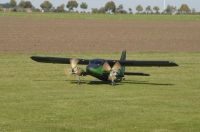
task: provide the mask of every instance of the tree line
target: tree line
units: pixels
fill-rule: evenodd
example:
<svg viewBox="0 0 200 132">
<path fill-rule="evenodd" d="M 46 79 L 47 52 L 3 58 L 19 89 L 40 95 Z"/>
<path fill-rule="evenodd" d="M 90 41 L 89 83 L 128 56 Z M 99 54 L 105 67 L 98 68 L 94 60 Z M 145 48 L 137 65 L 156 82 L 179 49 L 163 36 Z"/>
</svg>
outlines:
<svg viewBox="0 0 200 132">
<path fill-rule="evenodd" d="M 58 6 L 55 8 L 51 2 L 47 0 L 43 1 L 40 5 L 41 9 L 35 8 L 31 2 L 32 1 L 25 0 L 27 1 L 23 0 L 22 0 L 17 4 L 16 0 L 10 0 L 10 2 L 8 3 L 0 4 L 0 9 L 3 10 L 1 9 L 6 9 L 10 11 L 17 11 L 15 12 L 20 11 L 18 12 L 22 11 L 26 11 L 27 9 L 31 9 L 32 11 L 36 11 L 40 12 L 38 11 L 47 12 L 66 12 L 65 8 L 65 4 L 62 4 Z M 70 0 L 66 5 L 66 7 L 68 12 L 73 12 L 75 8 L 77 8 L 79 6 L 78 2 L 74 0 Z M 80 7 L 85 13 L 85 11 L 88 7 L 87 3 L 86 2 L 82 2 L 80 5 Z"/>
<path fill-rule="evenodd" d="M 73 10 L 79 7 L 80 7 L 82 13 L 86 13 L 86 11 L 88 8 L 88 4 L 85 2 L 80 3 L 80 6 L 79 3 L 75 0 L 69 0 L 66 4 L 62 4 L 56 7 L 55 8 L 51 2 L 47 0 L 43 1 L 40 5 L 41 9 L 35 8 L 31 2 L 32 1 L 26 0 L 22 0 L 17 4 L 16 0 L 10 0 L 10 2 L 8 3 L 0 4 L 0 10 L 7 9 L 10 11 L 17 11 L 15 12 L 27 11 L 28 8 L 30 12 L 31 11 L 36 11 L 41 12 L 39 11 L 46 12 L 79 12 Z M 182 4 L 178 9 L 177 7 L 172 5 L 168 5 L 164 11 L 161 11 L 159 6 L 150 6 L 144 7 L 141 5 L 137 5 L 135 9 L 137 10 L 136 14 L 196 14 L 196 12 L 194 8 L 192 9 L 186 4 Z M 122 4 L 121 4 L 118 6 L 117 7 L 114 1 L 108 1 L 103 7 L 99 8 L 92 8 L 92 13 L 108 13 L 113 14 L 118 13 L 125 14 L 130 13 L 128 14 L 133 14 L 132 8 L 129 8 L 128 11 L 124 9 Z M 65 11 L 65 6 L 68 9 L 66 10 Z"/>
<path fill-rule="evenodd" d="M 196 13 L 195 9 L 193 8 L 192 10 L 187 4 L 183 4 L 179 7 L 181 8 L 177 8 L 177 7 L 172 5 L 168 5 L 164 11 L 160 12 L 160 8 L 157 6 L 153 6 L 155 7 L 148 6 L 145 8 L 144 9 L 142 5 L 138 5 L 136 8 L 138 14 L 189 14 Z"/>
</svg>

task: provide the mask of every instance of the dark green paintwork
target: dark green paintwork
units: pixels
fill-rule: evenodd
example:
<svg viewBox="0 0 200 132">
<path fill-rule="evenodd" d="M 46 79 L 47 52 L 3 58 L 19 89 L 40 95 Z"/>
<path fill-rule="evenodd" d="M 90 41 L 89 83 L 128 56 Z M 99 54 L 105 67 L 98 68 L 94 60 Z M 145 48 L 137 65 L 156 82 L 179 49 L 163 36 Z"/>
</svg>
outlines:
<svg viewBox="0 0 200 132">
<path fill-rule="evenodd" d="M 110 74 L 110 71 L 108 72 L 104 70 L 102 65 L 100 65 L 96 67 L 90 67 L 88 68 L 87 66 L 86 70 L 88 74 L 89 73 L 92 77 L 93 76 L 99 79 L 104 81 L 108 81 L 108 78 Z M 119 70 L 117 74 L 115 82 L 116 81 L 121 81 L 124 76 L 125 70 L 125 66 L 122 66 L 120 70 Z M 126 60 L 126 51 L 122 51 L 121 57 L 120 60 Z"/>
<path fill-rule="evenodd" d="M 108 75 L 109 77 L 110 72 L 106 72 L 103 68 L 102 64 L 101 66 L 97 67 L 89 68 L 85 69 L 88 71 L 86 72 L 90 74 L 90 75 L 95 77 L 101 80 L 107 81 L 108 79 Z"/>
</svg>

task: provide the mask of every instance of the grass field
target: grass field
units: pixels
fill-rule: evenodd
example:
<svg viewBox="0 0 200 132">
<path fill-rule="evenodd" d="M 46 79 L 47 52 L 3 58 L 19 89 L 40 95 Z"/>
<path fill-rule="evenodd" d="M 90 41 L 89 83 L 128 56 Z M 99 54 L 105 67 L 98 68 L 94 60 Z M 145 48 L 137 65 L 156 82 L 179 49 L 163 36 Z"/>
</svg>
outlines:
<svg viewBox="0 0 200 132">
<path fill-rule="evenodd" d="M 88 19 L 97 20 L 101 19 L 104 20 L 148 20 L 165 21 L 200 21 L 200 15 L 141 15 L 123 14 L 117 14 L 113 15 L 107 14 L 87 14 L 69 13 L 26 13 L 20 12 L 14 13 L 16 12 L 6 13 L 0 12 L 0 16 L 13 16 L 24 17 L 41 18 L 64 19 Z"/>
<path fill-rule="evenodd" d="M 14 131 L 18 132 L 37 131 L 71 131 L 75 132 L 84 131 L 103 131 L 101 132 L 110 131 L 117 132 L 121 131 L 176 132 L 200 131 L 200 107 L 199 103 L 200 97 L 200 53 L 150 53 L 128 53 L 128 59 L 138 59 L 149 60 L 153 59 L 160 60 L 174 60 L 181 66 L 174 68 L 129 68 L 126 70 L 135 71 L 143 71 L 151 74 L 151 77 L 127 77 L 127 80 L 114 87 L 107 84 L 97 84 L 91 83 L 92 77 L 87 77 L 83 79 L 85 83 L 78 85 L 72 82 L 73 78 L 65 76 L 63 70 L 67 66 L 52 64 L 43 64 L 34 62 L 29 59 L 30 56 L 36 54 L 4 53 L 0 53 L 0 131 Z M 90 58 L 113 58 L 117 59 L 120 53 L 108 54 L 69 54 L 63 54 L 45 54 L 53 56 L 68 56 Z"/>
</svg>

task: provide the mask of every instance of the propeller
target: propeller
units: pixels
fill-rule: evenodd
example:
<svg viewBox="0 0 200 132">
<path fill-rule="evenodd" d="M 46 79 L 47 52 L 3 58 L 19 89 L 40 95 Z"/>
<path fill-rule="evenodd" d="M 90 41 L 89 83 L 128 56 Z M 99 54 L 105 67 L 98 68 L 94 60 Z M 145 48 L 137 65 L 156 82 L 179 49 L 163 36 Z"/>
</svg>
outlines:
<svg viewBox="0 0 200 132">
<path fill-rule="evenodd" d="M 71 59 L 70 60 L 70 64 L 71 68 L 67 70 L 66 68 L 65 70 L 65 74 L 68 75 L 75 75 L 78 80 L 78 84 L 80 84 L 80 75 L 81 77 L 84 73 L 82 69 L 81 71 L 81 68 L 78 67 L 79 59 L 73 59 L 75 58 Z"/>
<path fill-rule="evenodd" d="M 111 69 L 111 66 L 107 63 L 109 62 L 105 62 L 103 65 L 103 69 L 108 72 L 110 72 L 108 79 L 109 80 L 113 83 L 112 84 L 113 86 L 115 82 L 114 82 L 117 77 L 117 74 L 120 69 L 121 69 L 121 64 L 118 62 L 115 63 Z"/>
<path fill-rule="evenodd" d="M 112 70 L 113 70 L 117 71 L 121 69 L 121 64 L 117 61 L 112 68 Z"/>
<path fill-rule="evenodd" d="M 81 69 L 77 66 L 79 61 L 78 59 L 70 59 L 71 70 L 71 74 L 74 74 L 80 76 L 82 72 L 81 73 Z"/>
<path fill-rule="evenodd" d="M 109 62 L 105 62 L 103 65 L 103 69 L 108 72 L 111 71 L 112 68 L 111 67 L 108 63 Z"/>
<path fill-rule="evenodd" d="M 76 68 L 79 61 L 80 60 L 76 59 L 72 58 L 74 59 L 70 59 L 70 64 L 72 69 Z"/>
</svg>

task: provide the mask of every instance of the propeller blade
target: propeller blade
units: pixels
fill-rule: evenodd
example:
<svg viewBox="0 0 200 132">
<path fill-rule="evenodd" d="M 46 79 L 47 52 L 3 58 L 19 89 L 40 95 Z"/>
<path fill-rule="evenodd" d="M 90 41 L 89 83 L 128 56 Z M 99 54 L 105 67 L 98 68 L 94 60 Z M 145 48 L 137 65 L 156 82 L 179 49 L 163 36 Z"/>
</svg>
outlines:
<svg viewBox="0 0 200 132">
<path fill-rule="evenodd" d="M 103 65 L 103 69 L 106 71 L 110 71 L 111 70 L 111 66 L 107 63 L 109 62 L 105 62 Z"/>
<path fill-rule="evenodd" d="M 70 59 L 71 68 L 74 69 L 77 65 L 79 61 L 78 59 Z"/>
<path fill-rule="evenodd" d="M 112 70 L 117 71 L 121 69 L 121 64 L 118 62 L 116 62 L 112 68 Z"/>
<path fill-rule="evenodd" d="M 115 84 L 115 80 L 117 77 L 117 73 L 121 68 L 121 64 L 118 62 L 116 62 L 113 66 L 110 71 L 110 76 L 109 74 L 108 80 L 110 80 L 113 86 Z"/>
</svg>

